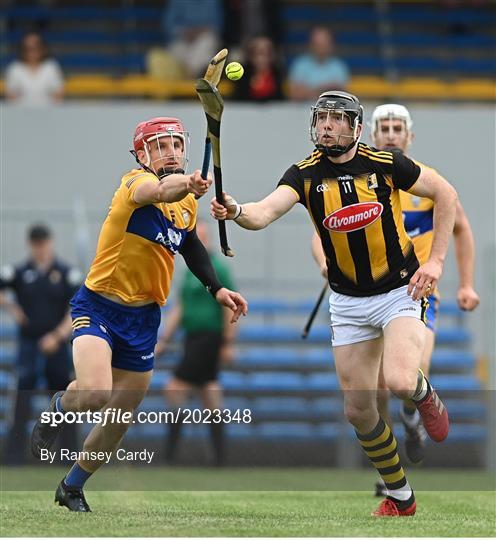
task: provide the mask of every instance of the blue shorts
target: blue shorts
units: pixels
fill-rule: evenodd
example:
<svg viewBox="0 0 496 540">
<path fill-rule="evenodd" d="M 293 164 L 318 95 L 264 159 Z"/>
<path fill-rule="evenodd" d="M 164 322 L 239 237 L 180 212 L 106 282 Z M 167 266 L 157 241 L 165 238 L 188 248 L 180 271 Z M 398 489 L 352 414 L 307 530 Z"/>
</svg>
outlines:
<svg viewBox="0 0 496 540">
<path fill-rule="evenodd" d="M 434 332 L 436 331 L 438 310 L 439 310 L 439 298 L 435 294 L 431 294 L 427 299 L 429 303 L 425 316 L 426 318 L 425 323 L 427 327 Z"/>
<path fill-rule="evenodd" d="M 112 366 L 121 369 L 139 372 L 145 372 L 154 368 L 154 353 L 161 316 L 160 307 L 155 303 L 140 307 L 130 307 L 112 301 L 92 291 L 83 285 L 70 301 L 73 331 L 72 340 L 82 335 L 91 335 L 99 337 L 107 341 L 112 350 Z"/>
</svg>

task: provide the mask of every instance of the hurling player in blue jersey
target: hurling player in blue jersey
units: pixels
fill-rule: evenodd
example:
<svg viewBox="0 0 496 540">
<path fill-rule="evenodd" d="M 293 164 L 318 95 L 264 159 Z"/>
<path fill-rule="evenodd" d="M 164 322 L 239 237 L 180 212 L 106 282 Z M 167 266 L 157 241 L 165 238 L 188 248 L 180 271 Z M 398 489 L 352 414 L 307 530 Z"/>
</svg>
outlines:
<svg viewBox="0 0 496 540">
<path fill-rule="evenodd" d="M 475 244 L 470 224 L 460 203 L 458 201 L 453 233 L 459 280 L 457 299 L 459 307 L 463 310 L 472 311 L 479 305 L 479 297 L 474 288 Z M 374 146 L 381 150 L 399 150 L 406 155 L 413 138 L 411 115 L 406 107 L 398 104 L 386 104 L 376 107 L 372 115 L 371 124 L 371 134 Z M 432 245 L 434 204 L 432 200 L 401 191 L 400 196 L 406 230 L 414 244 L 416 254 L 422 264 L 428 259 Z M 406 431 L 405 447 L 407 456 L 412 463 L 418 463 L 422 461 L 424 453 L 425 432 L 419 415 L 414 405 L 409 401 L 404 401 L 400 414 L 401 419 Z M 426 315 L 426 338 L 421 367 L 426 376 L 429 375 L 431 359 L 435 342 L 436 321 L 439 307 L 439 294 L 437 288 L 428 296 L 429 306 Z M 378 397 L 379 409 L 390 425 L 389 408 L 389 394 L 387 390 L 380 393 Z M 377 495 L 382 495 L 381 490 L 378 486 Z M 381 377 L 382 386 L 384 387 L 383 377 Z"/>
</svg>

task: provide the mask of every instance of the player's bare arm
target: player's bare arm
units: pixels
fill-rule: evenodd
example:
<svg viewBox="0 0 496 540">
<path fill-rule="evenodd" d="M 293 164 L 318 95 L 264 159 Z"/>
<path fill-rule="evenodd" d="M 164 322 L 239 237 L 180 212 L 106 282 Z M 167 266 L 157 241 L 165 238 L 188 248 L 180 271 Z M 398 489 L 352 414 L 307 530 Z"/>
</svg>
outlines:
<svg viewBox="0 0 496 540">
<path fill-rule="evenodd" d="M 243 228 L 251 230 L 259 230 L 264 228 L 274 221 L 286 214 L 298 201 L 298 197 L 294 191 L 284 186 L 280 186 L 265 198 L 257 202 L 246 203 L 239 205 L 229 194 L 224 194 L 226 206 L 219 204 L 215 198 L 211 202 L 211 216 L 218 220 L 235 220 L 236 223 Z"/>
<path fill-rule="evenodd" d="M 480 301 L 479 297 L 474 288 L 475 245 L 473 234 L 469 221 L 461 205 L 458 201 L 457 205 L 455 223 L 453 231 L 456 257 L 460 282 L 457 294 L 457 299 L 459 307 L 463 310 L 472 311 L 479 305 Z"/>
<path fill-rule="evenodd" d="M 441 176 L 436 171 L 422 166 L 419 178 L 409 192 L 421 197 L 426 197 L 434 200 L 433 235 L 433 241 L 429 260 L 416 271 L 409 282 L 408 293 L 416 300 L 428 295 L 434 290 L 441 276 L 450 238 L 454 228 L 457 201 L 458 201 L 456 190 Z"/>
<path fill-rule="evenodd" d="M 201 177 L 201 171 L 196 169 L 191 175 L 177 174 L 172 174 L 168 176 L 163 180 L 155 182 L 151 180 L 140 185 L 136 189 L 133 195 L 134 201 L 138 204 L 151 204 L 159 202 L 165 202 L 170 203 L 179 201 L 183 199 L 191 193 L 199 197 L 203 196 L 208 190 L 212 182 L 211 176 L 206 180 Z"/>
</svg>

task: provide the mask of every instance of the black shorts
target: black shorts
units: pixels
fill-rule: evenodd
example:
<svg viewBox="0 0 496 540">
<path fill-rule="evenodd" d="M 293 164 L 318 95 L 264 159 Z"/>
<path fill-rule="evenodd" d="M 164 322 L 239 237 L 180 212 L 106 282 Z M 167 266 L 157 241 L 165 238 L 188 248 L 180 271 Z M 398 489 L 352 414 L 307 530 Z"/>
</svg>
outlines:
<svg viewBox="0 0 496 540">
<path fill-rule="evenodd" d="M 217 380 L 219 368 L 219 358 L 220 348 L 222 344 L 222 334 L 212 331 L 199 331 L 186 334 L 184 345 L 184 354 L 181 361 L 174 371 L 174 375 L 180 379 L 195 385 L 203 385 L 209 382 Z"/>
</svg>

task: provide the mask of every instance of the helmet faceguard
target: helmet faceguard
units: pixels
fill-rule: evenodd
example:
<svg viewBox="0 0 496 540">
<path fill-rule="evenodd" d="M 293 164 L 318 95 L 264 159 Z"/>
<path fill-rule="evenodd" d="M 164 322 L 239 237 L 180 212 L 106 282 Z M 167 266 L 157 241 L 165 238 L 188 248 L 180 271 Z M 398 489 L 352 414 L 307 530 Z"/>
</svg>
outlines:
<svg viewBox="0 0 496 540">
<path fill-rule="evenodd" d="M 398 136 L 404 134 L 404 141 L 407 145 L 410 144 L 412 135 L 411 130 L 413 123 L 408 109 L 402 105 L 396 104 L 385 104 L 376 107 L 372 115 L 370 124 L 371 130 L 371 135 L 374 142 L 378 147 L 387 147 L 388 150 L 397 149 L 403 151 L 404 149 L 397 146 L 393 146 L 379 143 L 379 137 L 388 137 L 391 141 L 398 140 Z M 382 120 L 390 120 L 389 125 L 387 127 L 387 133 L 384 134 L 383 126 L 380 125 Z M 393 120 L 397 120 L 402 121 L 400 125 L 393 125 Z"/>
<path fill-rule="evenodd" d="M 363 109 L 358 99 L 353 95 L 346 92 L 330 91 L 320 95 L 315 105 L 311 107 L 311 114 L 309 131 L 311 140 L 317 149 L 321 151 L 327 156 L 336 157 L 343 155 L 355 146 L 359 140 L 360 132 L 359 128 L 363 121 Z M 343 127 L 335 129 L 328 129 L 332 123 Z M 350 126 L 351 132 L 344 132 L 344 125 Z"/>
<path fill-rule="evenodd" d="M 169 117 L 158 117 L 139 124 L 135 130 L 134 143 L 134 151 L 131 151 L 140 165 L 147 171 L 154 173 L 160 180 L 173 173 L 185 173 L 189 159 L 189 133 L 185 130 L 180 120 Z M 141 149 L 145 155 L 145 160 L 140 160 L 138 154 Z"/>
</svg>

